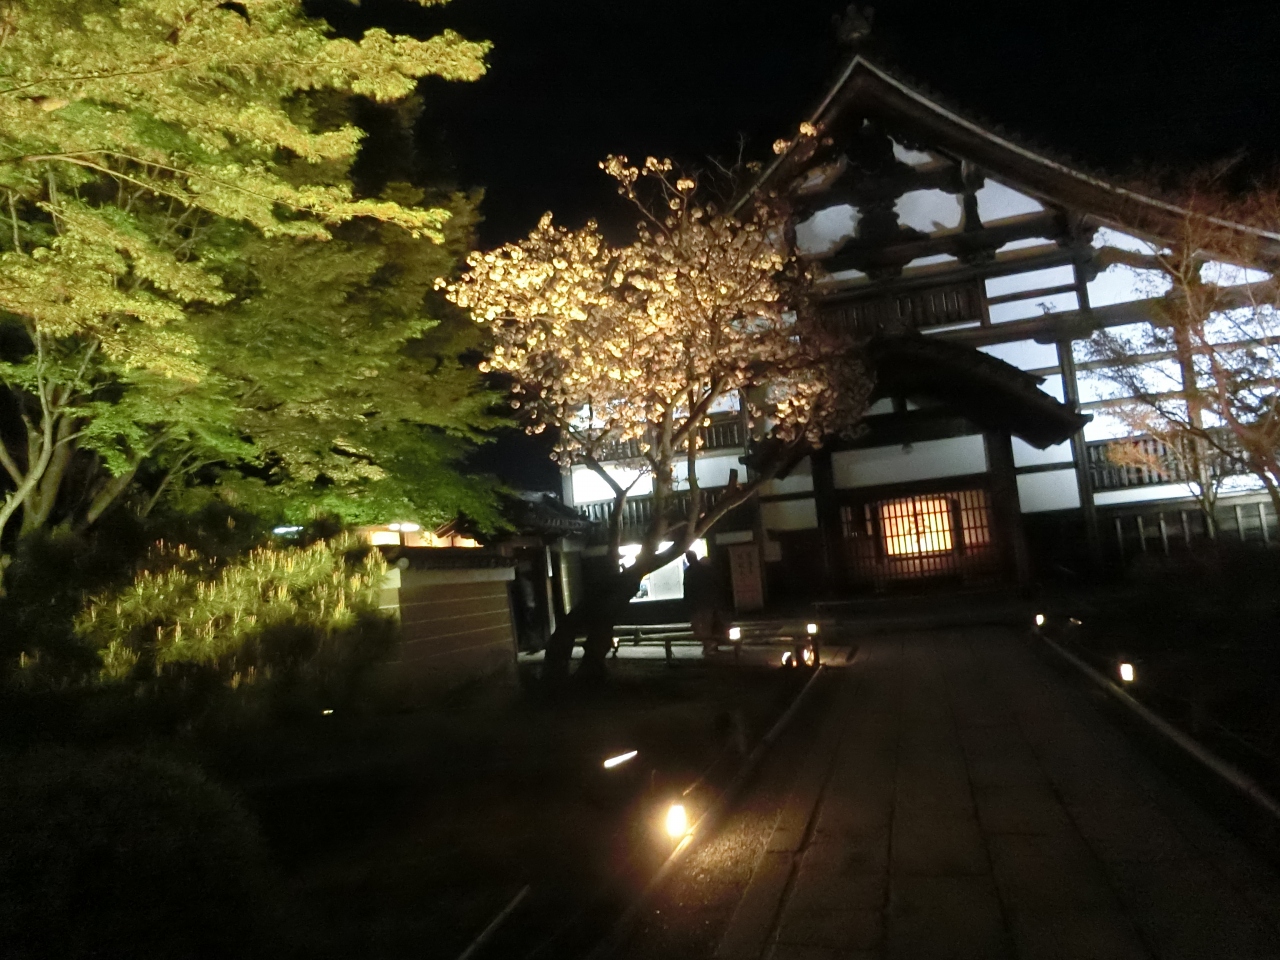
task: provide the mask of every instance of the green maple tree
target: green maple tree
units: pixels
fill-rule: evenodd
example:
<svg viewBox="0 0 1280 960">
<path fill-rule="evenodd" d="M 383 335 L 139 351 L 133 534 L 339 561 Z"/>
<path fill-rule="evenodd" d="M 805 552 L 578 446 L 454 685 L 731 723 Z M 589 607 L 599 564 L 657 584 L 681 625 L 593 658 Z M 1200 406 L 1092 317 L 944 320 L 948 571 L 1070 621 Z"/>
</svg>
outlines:
<svg viewBox="0 0 1280 960">
<path fill-rule="evenodd" d="M 0 210 L 10 222 L 0 233 L 0 489 L 0 538 L 17 516 L 25 533 L 58 520 L 88 525 L 126 494 L 136 495 L 139 471 L 158 477 L 146 500 L 173 487 L 165 481 L 207 463 L 254 465 L 262 488 L 332 506 L 357 491 L 362 510 L 466 501 L 467 487 L 449 468 L 463 442 L 484 425 L 485 399 L 461 364 L 448 325 L 432 328 L 425 291 L 464 243 L 475 201 L 455 196 L 423 198 L 401 187 L 362 197 L 350 177 L 362 134 L 341 106 L 355 96 L 386 104 L 405 101 L 423 76 L 466 81 L 482 75 L 487 46 L 448 32 L 424 41 L 372 29 L 357 40 L 334 38 L 323 21 L 307 16 L 300 0 L 26 0 L 0 4 Z"/>
</svg>

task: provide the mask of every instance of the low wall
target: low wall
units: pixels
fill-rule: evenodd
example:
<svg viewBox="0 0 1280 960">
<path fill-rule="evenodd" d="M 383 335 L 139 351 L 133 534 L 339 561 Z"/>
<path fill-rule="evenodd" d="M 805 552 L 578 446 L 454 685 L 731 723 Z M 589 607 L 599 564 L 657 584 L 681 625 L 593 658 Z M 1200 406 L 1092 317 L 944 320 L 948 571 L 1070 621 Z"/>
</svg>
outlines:
<svg viewBox="0 0 1280 960">
<path fill-rule="evenodd" d="M 391 569 L 383 588 L 381 607 L 398 612 L 402 637 L 379 671 L 379 679 L 388 692 L 401 699 L 448 690 L 484 678 L 493 678 L 514 675 L 516 648 L 508 586 L 515 576 L 510 566 L 473 568 L 423 569 L 411 564 Z"/>
</svg>

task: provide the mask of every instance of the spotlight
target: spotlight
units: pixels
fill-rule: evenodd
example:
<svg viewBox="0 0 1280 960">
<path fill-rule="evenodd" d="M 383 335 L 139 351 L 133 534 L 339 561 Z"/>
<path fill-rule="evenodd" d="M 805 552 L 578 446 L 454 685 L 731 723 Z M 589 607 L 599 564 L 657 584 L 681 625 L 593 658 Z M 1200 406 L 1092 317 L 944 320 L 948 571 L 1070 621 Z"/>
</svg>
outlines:
<svg viewBox="0 0 1280 960">
<path fill-rule="evenodd" d="M 819 627 L 817 623 L 811 623 L 806 624 L 806 630 L 807 634 L 812 635 L 816 635 L 819 631 Z"/>
<path fill-rule="evenodd" d="M 1046 619 L 1045 615 L 1041 614 L 1035 614 L 1035 624 L 1038 628 L 1044 626 Z"/>
<path fill-rule="evenodd" d="M 322 715 L 328 716 L 333 714 L 334 710 L 331 708 L 322 709 Z"/>
<path fill-rule="evenodd" d="M 1070 624 L 1077 627 L 1082 625 L 1082 621 L 1074 617 L 1069 619 Z"/>
<path fill-rule="evenodd" d="M 604 769 L 611 769 L 620 765 L 638 756 L 638 750 L 632 750 L 622 754 L 608 758 L 603 763 Z"/>
<path fill-rule="evenodd" d="M 728 634 L 728 639 L 731 641 L 740 641 L 742 636 L 742 631 L 739 626 L 729 627 Z"/>
<path fill-rule="evenodd" d="M 815 652 L 813 647 L 810 645 L 805 647 L 802 654 L 804 662 L 806 666 L 813 666 L 815 661 Z"/>
<path fill-rule="evenodd" d="M 672 838 L 680 838 L 688 834 L 688 814 L 683 804 L 673 802 L 667 811 L 665 824 L 667 832 Z"/>
<path fill-rule="evenodd" d="M 399 529 L 404 532 L 415 532 L 420 530 L 421 528 L 419 524 L 409 522 L 411 523 L 402 523 L 399 525 Z"/>
<path fill-rule="evenodd" d="M 1135 672 L 1133 664 L 1127 662 L 1119 664 L 1119 674 L 1122 681 L 1126 683 L 1132 683 L 1135 678 Z"/>
</svg>

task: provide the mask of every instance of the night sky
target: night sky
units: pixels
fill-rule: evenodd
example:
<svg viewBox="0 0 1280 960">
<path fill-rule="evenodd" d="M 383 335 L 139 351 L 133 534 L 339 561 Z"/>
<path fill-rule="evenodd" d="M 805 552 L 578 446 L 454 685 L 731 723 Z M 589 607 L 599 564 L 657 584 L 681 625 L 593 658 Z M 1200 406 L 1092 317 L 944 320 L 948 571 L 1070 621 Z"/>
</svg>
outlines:
<svg viewBox="0 0 1280 960">
<path fill-rule="evenodd" d="M 734 158 L 743 142 L 747 159 L 767 159 L 774 139 L 791 135 L 842 63 L 831 19 L 848 0 L 459 0 L 428 10 L 406 0 L 313 0 L 312 9 L 349 35 L 373 24 L 426 38 L 447 27 L 494 44 L 488 76 L 473 84 L 423 83 L 426 108 L 418 130 L 420 153 L 459 186 L 486 189 L 480 243 L 486 247 L 524 236 L 547 209 L 571 226 L 593 216 L 612 226 L 632 220 L 596 163 L 608 153 L 669 156 L 695 165 L 709 156 Z M 878 4 L 869 54 L 968 113 L 1100 171 L 1121 175 L 1154 166 L 1182 169 L 1246 152 L 1236 171 L 1263 171 L 1280 158 L 1280 75 L 1273 56 L 1280 34 L 1280 4 L 1272 0 L 1197 5 L 1193 13 L 1168 2 L 1070 0 L 987 3 L 956 0 L 885 0 Z M 523 486 L 557 487 L 557 475 L 538 442 L 507 437 L 482 452 L 473 465 Z"/>
<path fill-rule="evenodd" d="M 406 0 L 364 0 L 357 9 L 340 0 L 319 0 L 311 6 L 345 32 L 374 24 L 425 37 L 445 27 L 495 42 L 489 75 L 475 84 L 424 83 L 427 106 L 419 135 L 426 152 L 448 160 L 459 185 L 486 187 L 484 245 L 520 238 L 548 208 L 568 224 L 618 211 L 618 201 L 596 163 L 609 152 L 667 155 L 695 164 L 708 156 L 733 157 L 744 138 L 748 157 L 767 158 L 772 140 L 790 134 L 838 67 L 841 58 L 831 21 L 848 0 L 649 0 L 627 3 L 598 0 L 459 0 L 428 10 Z M 1181 166 L 1208 162 L 1248 149 L 1246 163 L 1260 168 L 1280 156 L 1280 75 L 1273 56 L 1280 34 L 1280 4 L 1273 0 L 1182 5 L 1132 0 L 998 3 L 951 0 L 885 0 L 878 4 L 871 53 L 966 111 L 1093 167 L 1123 175 L 1141 165 Z"/>
</svg>

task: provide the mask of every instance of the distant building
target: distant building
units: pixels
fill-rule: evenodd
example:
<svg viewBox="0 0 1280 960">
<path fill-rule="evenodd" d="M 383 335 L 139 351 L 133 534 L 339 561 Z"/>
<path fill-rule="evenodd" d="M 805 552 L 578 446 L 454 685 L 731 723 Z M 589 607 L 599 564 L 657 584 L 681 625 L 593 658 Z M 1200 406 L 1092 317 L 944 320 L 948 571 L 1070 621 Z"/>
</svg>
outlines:
<svg viewBox="0 0 1280 960">
<path fill-rule="evenodd" d="M 1118 468 L 1107 458 L 1107 446 L 1126 432 L 1107 412 L 1109 398 L 1087 364 L 1082 344 L 1095 329 L 1148 321 L 1141 301 L 1153 291 L 1125 267 L 1100 268 L 1096 252 L 1104 246 L 1141 250 L 1175 233 L 1180 211 L 1028 149 L 1006 135 L 974 122 L 862 56 L 855 56 L 807 120 L 820 134 L 791 143 L 766 169 L 760 184 L 789 198 L 798 246 L 825 274 L 820 286 L 823 310 L 871 339 L 879 391 L 857 442 L 833 442 L 763 489 L 762 497 L 726 518 L 706 545 L 741 610 L 773 598 L 864 595 L 915 586 L 1014 584 L 1065 570 L 1080 574 L 1137 553 L 1185 551 L 1203 534 L 1202 520 L 1185 484 L 1170 472 Z M 729 482 L 729 471 L 751 462 L 740 413 L 730 407 L 713 416 L 698 469 L 703 488 Z M 1262 493 L 1244 479 L 1220 501 L 1224 537 L 1275 539 L 1276 521 Z M 591 520 L 606 520 L 612 493 L 598 477 L 582 466 L 565 474 L 565 501 Z M 649 576 L 643 592 L 653 601 L 679 597 L 681 577 L 674 567 Z M 652 504 L 639 486 L 626 505 L 626 527 L 639 534 Z"/>
</svg>

